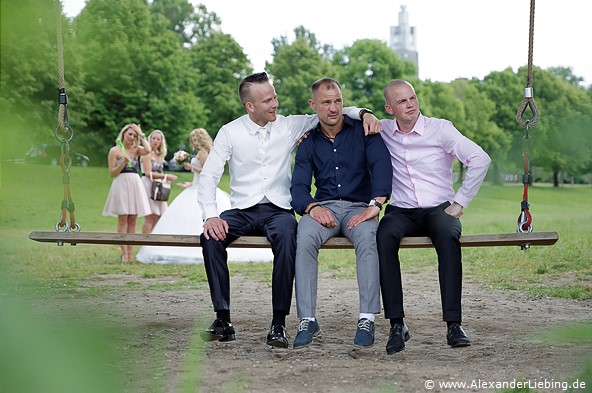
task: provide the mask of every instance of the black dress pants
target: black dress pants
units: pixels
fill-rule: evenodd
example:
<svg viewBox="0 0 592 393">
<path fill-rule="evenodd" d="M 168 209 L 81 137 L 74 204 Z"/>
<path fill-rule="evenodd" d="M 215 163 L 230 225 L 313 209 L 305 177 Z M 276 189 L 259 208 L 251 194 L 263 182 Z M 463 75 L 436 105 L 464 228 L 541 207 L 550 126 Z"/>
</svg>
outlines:
<svg viewBox="0 0 592 393">
<path fill-rule="evenodd" d="M 461 321 L 462 268 L 460 238 L 462 228 L 460 220 L 448 214 L 443 210 L 451 204 L 447 202 L 438 206 L 430 208 L 400 208 L 388 205 L 377 232 L 377 244 L 379 256 L 381 289 L 385 314 L 387 319 L 404 317 L 403 296 L 400 262 L 398 254 L 401 239 L 406 236 L 430 236 L 438 257 L 438 270 L 443 319 L 445 321 Z"/>
<path fill-rule="evenodd" d="M 296 234 L 297 224 L 293 211 L 280 208 L 270 203 L 256 205 L 246 209 L 231 209 L 221 213 L 220 218 L 227 220 L 229 231 L 224 241 L 218 241 L 211 238 L 207 241 L 203 233 L 200 238 L 205 268 L 208 280 L 212 302 L 215 311 L 230 310 L 230 277 L 228 268 L 226 247 L 240 236 L 265 236 L 270 242 L 274 256 L 272 276 L 272 303 L 273 311 L 281 311 L 288 315 L 291 307 L 295 269 Z"/>
</svg>

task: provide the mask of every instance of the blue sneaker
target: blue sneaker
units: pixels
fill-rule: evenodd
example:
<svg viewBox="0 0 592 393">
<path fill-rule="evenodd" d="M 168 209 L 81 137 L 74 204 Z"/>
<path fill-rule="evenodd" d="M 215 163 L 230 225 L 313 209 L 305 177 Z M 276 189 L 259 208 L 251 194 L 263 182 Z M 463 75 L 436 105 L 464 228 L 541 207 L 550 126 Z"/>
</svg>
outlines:
<svg viewBox="0 0 592 393">
<path fill-rule="evenodd" d="M 368 347 L 374 345 L 374 338 L 375 326 L 374 321 L 370 321 L 369 319 L 363 318 L 358 321 L 357 327 L 357 331 L 354 340 L 354 344 L 358 346 Z"/>
<path fill-rule="evenodd" d="M 299 323 L 298 330 L 293 345 L 293 349 L 301 348 L 310 345 L 313 341 L 314 338 L 320 337 L 321 333 L 320 327 L 317 321 L 312 321 L 308 319 L 301 319 Z"/>
</svg>

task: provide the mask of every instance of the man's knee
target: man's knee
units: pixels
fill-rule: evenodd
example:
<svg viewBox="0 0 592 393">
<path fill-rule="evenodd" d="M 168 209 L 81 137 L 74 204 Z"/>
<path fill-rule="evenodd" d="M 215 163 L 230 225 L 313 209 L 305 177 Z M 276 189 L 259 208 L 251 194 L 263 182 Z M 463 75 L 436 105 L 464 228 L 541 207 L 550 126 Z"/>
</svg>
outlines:
<svg viewBox="0 0 592 393">
<path fill-rule="evenodd" d="M 374 247 L 376 246 L 377 236 L 377 225 L 367 225 L 363 226 L 359 226 L 358 228 L 354 228 L 353 235 L 354 242 L 357 244 L 373 246 Z"/>
<path fill-rule="evenodd" d="M 459 220 L 452 217 L 450 217 L 454 220 L 449 221 L 445 224 L 438 225 L 430 235 L 432 240 L 436 240 L 442 242 L 450 242 L 454 243 L 459 241 L 461 234 L 461 226 Z"/>
<path fill-rule="evenodd" d="M 392 243 L 399 244 L 404 235 L 402 230 L 397 226 L 388 220 L 384 221 L 386 217 L 381 220 L 381 221 L 377 229 L 376 234 L 376 238 L 377 244 L 385 244 Z"/>
<path fill-rule="evenodd" d="M 277 224 L 280 229 L 277 233 L 276 236 L 277 239 L 288 240 L 295 239 L 296 237 L 298 223 L 295 217 L 289 214 L 284 214 L 286 215 L 282 215 Z"/>
</svg>

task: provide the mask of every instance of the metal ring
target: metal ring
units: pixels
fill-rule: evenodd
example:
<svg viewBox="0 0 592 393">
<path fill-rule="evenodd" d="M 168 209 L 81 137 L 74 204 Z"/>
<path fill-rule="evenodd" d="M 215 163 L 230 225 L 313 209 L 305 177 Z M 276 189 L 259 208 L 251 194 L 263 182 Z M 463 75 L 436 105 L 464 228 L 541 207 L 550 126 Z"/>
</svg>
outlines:
<svg viewBox="0 0 592 393">
<path fill-rule="evenodd" d="M 72 140 L 74 134 L 74 130 L 69 126 L 65 126 L 64 129 L 69 132 L 69 136 L 66 138 L 59 138 L 58 135 L 58 130 L 60 130 L 60 126 L 56 126 L 56 128 L 54 131 L 54 136 L 58 142 L 62 143 L 64 142 L 68 142 Z M 63 131 L 62 131 L 62 132 L 66 133 Z"/>
</svg>

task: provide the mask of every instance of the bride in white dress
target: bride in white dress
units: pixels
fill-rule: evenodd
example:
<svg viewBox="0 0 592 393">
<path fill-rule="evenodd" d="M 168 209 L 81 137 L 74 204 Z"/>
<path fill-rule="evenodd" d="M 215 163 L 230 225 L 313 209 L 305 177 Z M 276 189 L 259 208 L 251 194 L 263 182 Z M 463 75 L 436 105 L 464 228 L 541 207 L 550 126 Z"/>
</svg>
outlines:
<svg viewBox="0 0 592 393">
<path fill-rule="evenodd" d="M 200 172 L 211 149 L 213 141 L 204 128 L 194 129 L 190 134 L 190 144 L 197 155 L 191 160 L 191 164 L 185 164 L 187 169 L 191 169 L 193 173 L 193 182 L 182 186 L 189 186 L 175 198 L 153 228 L 152 234 L 169 234 L 200 235 L 203 230 L 203 221 L 202 212 L 197 201 Z M 202 249 L 197 247 L 163 246 L 142 246 L 136 256 L 136 260 L 143 263 L 168 264 L 196 264 L 203 263 Z M 273 261 L 273 254 L 270 248 L 227 248 L 229 262 L 262 261 L 269 262 Z M 218 188 L 216 198 L 219 213 L 231 207 L 229 194 Z"/>
</svg>

